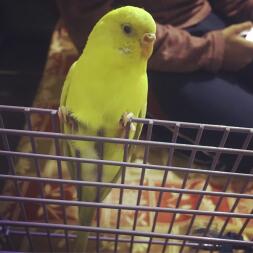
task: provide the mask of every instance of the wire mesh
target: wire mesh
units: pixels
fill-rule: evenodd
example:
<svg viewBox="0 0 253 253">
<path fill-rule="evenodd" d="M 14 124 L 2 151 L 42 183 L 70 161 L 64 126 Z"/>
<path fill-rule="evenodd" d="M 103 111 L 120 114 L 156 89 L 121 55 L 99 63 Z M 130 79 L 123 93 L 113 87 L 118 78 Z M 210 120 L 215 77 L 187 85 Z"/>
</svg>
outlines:
<svg viewBox="0 0 253 253">
<path fill-rule="evenodd" d="M 131 123 L 143 125 L 143 133 L 140 140 L 129 139 L 130 124 L 124 138 L 109 138 L 101 136 L 83 136 L 60 133 L 57 110 L 6 106 L 0 106 L 0 131 L 1 139 L 0 146 L 1 172 L 0 176 L 2 192 L 0 196 L 0 250 L 5 251 L 56 252 L 54 251 L 71 252 L 77 231 L 89 232 L 89 252 L 164 252 L 173 253 L 180 252 L 221 251 L 227 247 L 253 252 L 253 225 L 252 221 L 253 215 L 252 175 L 253 153 L 251 149 L 252 129 L 238 127 L 132 118 Z M 118 182 L 103 182 L 101 173 L 95 181 L 82 181 L 81 176 L 81 164 L 94 164 L 99 168 L 108 165 L 122 168 Z M 62 147 L 62 141 L 77 140 L 81 142 L 90 142 L 100 146 L 99 158 L 81 157 L 77 151 L 75 156 L 66 156 Z M 92 226 L 82 226 L 78 221 L 78 207 L 92 207 L 96 210 Z M 103 156 L 104 148 L 108 142 L 125 151 L 122 161 L 105 160 Z M 99 190 L 95 201 L 83 201 L 79 198 L 82 187 L 94 187 Z M 12 116 L 14 120 L 17 116 L 24 119 L 25 123 L 23 130 L 11 127 L 8 121 Z M 112 189 L 104 201 L 100 201 L 99 192 L 102 189 Z M 69 172 L 69 163 L 76 165 L 77 178 L 72 178 Z M 237 138 L 237 146 L 231 145 L 230 138 Z M 135 152 L 132 156 L 128 149 L 135 145 Z M 219 136 L 219 140 L 213 139 L 212 136 Z M 19 143 L 18 148 L 11 143 Z M 240 173 L 248 170 L 248 174 Z"/>
</svg>

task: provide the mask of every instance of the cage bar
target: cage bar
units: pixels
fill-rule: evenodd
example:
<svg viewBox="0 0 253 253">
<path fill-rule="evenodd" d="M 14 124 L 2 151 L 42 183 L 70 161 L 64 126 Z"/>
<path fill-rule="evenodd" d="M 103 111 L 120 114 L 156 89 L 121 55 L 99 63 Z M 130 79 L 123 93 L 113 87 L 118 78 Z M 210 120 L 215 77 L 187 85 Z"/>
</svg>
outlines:
<svg viewBox="0 0 253 253">
<path fill-rule="evenodd" d="M 143 247 L 143 252 L 153 252 L 153 248 L 159 247 L 158 252 L 170 252 L 171 247 L 179 252 L 183 252 L 187 249 L 193 249 L 197 252 L 204 248 L 210 251 L 220 250 L 222 246 L 228 244 L 243 248 L 253 249 L 253 241 L 243 239 L 242 235 L 249 234 L 248 228 L 253 220 L 253 210 L 245 211 L 238 209 L 242 201 L 253 201 L 253 195 L 247 191 L 253 181 L 253 168 L 249 175 L 237 171 L 244 156 L 253 157 L 253 151 L 249 147 L 252 140 L 253 130 L 248 128 L 147 119 L 132 118 L 128 124 L 124 138 L 110 138 L 102 136 L 85 136 L 70 134 L 64 134 L 60 132 L 57 110 L 35 108 L 0 106 L 0 133 L 3 147 L 0 151 L 0 159 L 5 158 L 8 164 L 9 174 L 0 173 L 0 180 L 12 186 L 12 195 L 4 189 L 0 197 L 0 201 L 5 207 L 14 203 L 18 208 L 19 216 L 11 208 L 0 214 L 0 250 L 21 252 L 25 250 L 17 246 L 27 246 L 26 251 L 36 252 L 38 246 L 35 242 L 39 240 L 45 243 L 48 252 L 53 252 L 60 247 L 63 251 L 71 252 L 71 248 L 76 238 L 76 231 L 89 232 L 89 239 L 90 245 L 95 245 L 94 251 L 103 253 L 103 244 L 110 248 L 108 252 L 121 252 L 121 247 L 126 247 L 128 252 L 135 252 L 135 246 Z M 74 156 L 67 156 L 62 149 L 62 142 L 70 141 L 91 142 L 99 148 L 98 160 L 82 156 L 78 150 Z M 97 216 L 91 226 L 78 225 L 78 220 L 72 221 L 68 210 L 77 210 L 82 207 L 94 208 Z M 26 129 L 11 129 L 6 127 L 3 113 L 11 115 L 15 113 L 22 114 L 26 120 Z M 117 144 L 124 150 L 122 161 L 105 160 L 104 155 L 106 143 Z M 120 176 L 117 182 L 103 182 L 103 170 L 106 165 L 120 167 Z M 97 181 L 88 181 L 82 180 L 82 166 L 87 163 L 97 165 Z M 235 159 L 230 172 L 216 170 L 222 155 L 233 155 Z M 34 175 L 23 174 L 18 170 L 17 163 L 21 159 L 27 159 L 33 162 Z M 12 137 L 26 138 L 30 146 L 30 150 L 12 149 L 10 144 Z M 145 130 L 140 140 L 134 140 L 129 138 L 131 123 L 143 125 Z M 83 187 L 94 187 L 96 191 L 96 199 L 92 201 L 82 201 L 79 196 Z M 220 142 L 216 145 L 202 145 L 207 130 L 221 135 Z M 38 115 L 49 118 L 48 129 L 34 129 L 33 122 L 33 115 Z M 237 234 L 239 239 L 224 237 L 230 230 L 229 226 L 232 219 L 241 219 Z M 164 150 L 167 156 L 164 164 L 151 162 L 152 149 Z M 244 138 L 242 144 L 232 148 L 227 146 L 227 141 L 232 134 L 242 134 Z M 55 177 L 44 176 L 42 172 L 42 165 L 50 161 L 55 163 Z M 169 141 L 157 141 L 154 130 L 158 126 L 168 130 Z M 195 234 L 195 222 L 200 217 L 209 217 L 205 229 L 199 234 Z M 178 216 L 190 217 L 184 232 L 175 231 Z M 41 206 L 43 210 L 41 220 L 34 220 L 28 210 L 31 207 Z M 28 185 L 33 184 L 38 187 L 38 196 L 26 195 L 22 187 L 23 184 Z M 70 163 L 74 165 L 77 171 L 77 178 L 65 178 L 66 164 Z M 216 206 L 212 210 L 200 208 L 205 198 L 216 198 Z M 143 157 L 137 161 L 131 159 L 129 150 L 133 146 L 143 151 Z M 225 178 L 222 187 L 217 190 L 209 190 L 213 177 Z M 56 197 L 45 195 L 44 188 L 48 184 L 60 189 Z M 197 189 L 188 187 L 193 174 L 202 179 L 202 185 Z M 62 220 L 56 223 L 50 211 L 49 206 L 58 207 Z M 195 198 L 196 202 L 193 207 L 186 207 L 182 204 L 186 195 Z M 206 155 L 211 162 L 207 165 L 202 164 L 197 167 L 199 153 Z M 112 188 L 111 197 L 102 202 L 100 192 L 104 189 Z M 38 147 L 38 140 L 48 141 L 50 148 L 42 153 Z M 239 191 L 235 192 L 230 191 L 231 183 L 236 180 L 243 181 Z M 140 214 L 145 214 L 149 222 L 149 227 L 144 228 L 139 225 Z M 217 233 L 213 236 L 212 228 L 217 219 L 222 219 L 223 223 Z M 127 196 L 127 192 L 136 192 L 136 200 L 130 203 L 123 201 Z M 180 153 L 185 155 L 184 165 L 175 165 L 175 159 Z M 227 210 L 221 210 L 223 201 L 230 198 L 234 200 Z M 65 190 L 74 188 L 78 194 L 76 199 L 71 199 Z M 164 204 L 165 196 L 176 196 L 174 205 Z M 180 178 L 178 186 L 173 186 L 170 172 Z M 160 230 L 160 217 L 169 217 L 164 223 L 164 230 Z M 146 204 L 141 201 L 145 194 L 154 201 Z M 131 218 L 131 225 L 124 225 L 128 214 Z M 131 182 L 129 174 L 135 172 L 135 181 Z M 194 131 L 194 137 L 190 137 L 186 134 L 188 130 Z M 105 223 L 106 212 L 113 216 Z M 14 244 L 17 238 L 23 242 L 19 245 Z M 156 184 L 145 184 L 147 178 Z M 152 175 L 160 175 L 153 179 Z M 119 198 L 114 201 L 113 196 Z"/>
</svg>

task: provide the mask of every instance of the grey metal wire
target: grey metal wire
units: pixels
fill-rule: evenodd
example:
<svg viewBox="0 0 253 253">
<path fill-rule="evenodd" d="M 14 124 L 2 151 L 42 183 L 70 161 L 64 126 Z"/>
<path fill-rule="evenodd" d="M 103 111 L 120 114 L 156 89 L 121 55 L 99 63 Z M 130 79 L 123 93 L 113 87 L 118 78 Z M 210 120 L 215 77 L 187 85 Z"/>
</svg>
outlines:
<svg viewBox="0 0 253 253">
<path fill-rule="evenodd" d="M 71 252 L 71 242 L 75 237 L 74 231 L 94 232 L 89 236 L 89 240 L 96 242 L 96 251 L 100 252 L 100 241 L 115 243 L 112 252 L 119 252 L 119 244 L 128 244 L 129 252 L 133 252 L 134 244 L 145 244 L 150 253 L 153 245 L 160 245 L 163 253 L 171 246 L 177 246 L 180 252 L 184 252 L 186 247 L 193 247 L 197 253 L 199 248 L 209 243 L 213 245 L 213 249 L 219 249 L 220 245 L 225 244 L 253 246 L 253 242 L 240 240 L 227 239 L 223 236 L 230 218 L 240 218 L 245 220 L 238 232 L 240 236 L 253 218 L 253 213 L 237 213 L 236 209 L 240 199 L 253 200 L 253 195 L 245 193 L 248 182 L 252 182 L 253 174 L 235 173 L 242 159 L 245 155 L 253 157 L 253 150 L 249 150 L 248 146 L 252 138 L 252 129 L 214 125 L 132 118 L 132 122 L 146 126 L 147 131 L 143 140 L 129 140 L 130 122 L 128 125 L 125 138 L 108 138 L 101 136 L 82 136 L 60 133 L 57 120 L 57 110 L 6 106 L 0 106 L 0 112 L 11 113 L 19 113 L 25 115 L 28 129 L 24 130 L 10 129 L 6 128 L 1 117 L 0 133 L 5 148 L 0 151 L 0 156 L 5 157 L 9 163 L 10 175 L 0 174 L 0 179 L 13 182 L 15 192 L 13 196 L 0 194 L 0 202 L 17 202 L 21 211 L 20 220 L 14 221 L 0 218 L 0 233 L 6 242 L 5 247 L 9 250 L 16 250 L 12 238 L 19 237 L 27 240 L 31 252 L 37 251 L 33 244 L 33 238 L 46 238 L 48 242 L 48 251 L 54 252 L 53 243 L 55 239 L 64 239 L 66 252 Z M 110 183 L 102 182 L 102 175 L 97 173 L 98 177 L 96 182 L 82 181 L 80 175 L 73 179 L 64 179 L 62 172 L 62 165 L 63 161 L 73 163 L 80 170 L 81 163 L 89 163 L 96 164 L 99 170 L 105 165 L 117 166 L 121 168 L 121 176 L 118 182 Z M 99 159 L 82 158 L 78 152 L 75 157 L 69 157 L 62 153 L 61 142 L 67 140 L 77 140 L 97 143 L 102 147 Z M 67 219 L 66 210 L 68 206 L 85 207 L 94 207 L 97 211 L 96 226 L 81 226 L 69 224 Z M 85 186 L 97 187 L 97 199 L 93 202 L 87 202 L 79 200 L 67 200 L 63 190 L 66 185 L 75 185 L 78 190 Z M 122 161 L 111 161 L 103 159 L 103 147 L 105 143 L 111 143 L 120 144 L 124 149 L 124 157 Z M 34 114 L 48 115 L 51 120 L 52 132 L 33 131 L 30 117 Z M 33 160 L 35 165 L 35 176 L 29 175 L 19 175 L 16 171 L 14 160 L 22 157 Z M 32 152 L 17 151 L 11 150 L 9 146 L 9 136 L 29 137 Z M 40 165 L 39 160 L 44 161 L 52 160 L 57 163 L 58 178 L 44 178 L 40 172 Z M 186 214 L 192 216 L 186 234 L 172 234 L 177 214 Z M 166 165 L 154 164 L 149 164 L 150 148 L 164 149 L 168 151 L 168 159 Z M 219 160 L 222 154 L 236 155 L 236 159 L 231 172 L 215 171 Z M 29 203 L 42 206 L 44 220 L 40 222 L 29 221 L 27 215 L 25 207 Z M 141 231 L 137 229 L 138 215 L 141 211 L 155 214 L 151 226 L 151 231 Z M 172 133 L 171 142 L 159 142 L 153 140 L 153 127 L 157 125 L 167 127 Z M 119 203 L 104 203 L 100 201 L 100 192 L 101 188 L 113 188 L 119 190 Z M 115 222 L 116 228 L 105 228 L 101 222 L 100 209 L 112 209 L 116 210 Z M 39 197 L 22 196 L 19 186 L 20 182 L 31 182 L 39 185 L 40 193 Z M 223 134 L 219 146 L 204 146 L 200 144 L 206 130 Z M 47 206 L 52 204 L 60 207 L 63 215 L 63 224 L 54 224 L 49 222 Z M 202 152 L 213 158 L 209 170 L 192 168 L 198 152 Z M 247 134 L 242 147 L 230 148 L 225 147 L 227 139 L 231 133 L 240 133 Z M 195 219 L 199 216 L 210 216 L 205 232 L 200 236 L 196 236 L 192 231 Z M 36 146 L 36 138 L 50 139 L 55 149 L 55 154 L 39 153 Z M 164 233 L 155 232 L 159 213 L 170 213 L 172 218 L 168 225 L 168 230 Z M 159 186 L 144 185 L 147 170 L 160 171 L 163 175 Z M 144 147 L 144 158 L 142 163 L 135 163 L 129 159 L 129 148 L 133 145 Z M 187 189 L 187 183 L 191 172 L 206 178 L 202 189 Z M 60 188 L 60 199 L 45 198 L 43 188 L 46 183 L 57 184 Z M 222 190 L 218 192 L 207 190 L 212 176 L 227 176 L 226 180 Z M 216 208 L 212 211 L 199 210 L 204 196 L 215 196 L 219 198 Z M 184 194 L 191 194 L 199 197 L 194 210 L 181 208 L 180 204 Z M 180 188 L 170 188 L 166 187 L 169 180 L 169 172 L 183 173 L 182 184 Z M 177 151 L 185 151 L 189 153 L 187 165 L 183 167 L 173 166 L 173 160 Z M 124 210 L 133 211 L 134 217 L 131 229 L 127 230 L 120 227 Z M 165 193 L 176 193 L 178 197 L 174 208 L 161 207 L 161 203 Z M 216 217 L 225 217 L 225 221 L 220 232 L 215 238 L 210 236 L 209 232 Z M 157 203 L 153 206 L 140 205 L 144 191 L 157 193 Z M 140 171 L 139 181 L 137 185 L 126 183 L 126 171 L 134 168 Z M 231 179 L 241 179 L 246 182 L 239 193 L 232 193 L 227 191 Z M 137 192 L 137 198 L 136 203 L 131 205 L 123 201 L 125 190 L 133 190 Z M 230 211 L 222 212 L 219 209 L 223 199 L 228 197 L 235 198 L 235 202 Z M 181 129 L 189 129 L 197 131 L 195 139 L 190 139 L 182 135 Z M 186 143 L 179 142 L 181 137 L 187 139 Z M 147 238 L 147 240 L 136 238 L 140 236 Z M 63 231 L 56 233 L 55 229 Z"/>
</svg>

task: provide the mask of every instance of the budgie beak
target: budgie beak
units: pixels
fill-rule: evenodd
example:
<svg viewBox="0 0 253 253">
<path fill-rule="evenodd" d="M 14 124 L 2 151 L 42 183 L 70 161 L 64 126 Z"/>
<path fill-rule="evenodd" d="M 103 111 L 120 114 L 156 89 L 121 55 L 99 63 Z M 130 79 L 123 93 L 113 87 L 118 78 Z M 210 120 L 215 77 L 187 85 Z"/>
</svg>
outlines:
<svg viewBox="0 0 253 253">
<path fill-rule="evenodd" d="M 156 35 L 153 33 L 145 33 L 141 39 L 140 43 L 141 47 L 141 54 L 144 58 L 148 59 L 151 55 L 153 50 L 153 46 L 156 38 Z"/>
</svg>

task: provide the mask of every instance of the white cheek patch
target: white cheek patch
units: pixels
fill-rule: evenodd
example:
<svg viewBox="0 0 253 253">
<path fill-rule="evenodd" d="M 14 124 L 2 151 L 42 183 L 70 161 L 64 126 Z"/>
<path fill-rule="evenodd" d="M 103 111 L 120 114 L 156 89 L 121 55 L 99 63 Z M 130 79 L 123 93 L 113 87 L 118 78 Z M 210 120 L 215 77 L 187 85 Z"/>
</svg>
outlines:
<svg viewBox="0 0 253 253">
<path fill-rule="evenodd" d="M 123 47 L 119 48 L 119 51 L 125 54 L 129 54 L 133 51 L 129 48 L 127 47 L 122 48 Z"/>
</svg>

